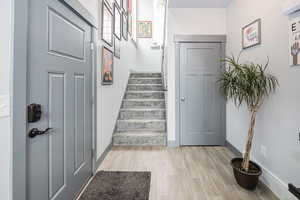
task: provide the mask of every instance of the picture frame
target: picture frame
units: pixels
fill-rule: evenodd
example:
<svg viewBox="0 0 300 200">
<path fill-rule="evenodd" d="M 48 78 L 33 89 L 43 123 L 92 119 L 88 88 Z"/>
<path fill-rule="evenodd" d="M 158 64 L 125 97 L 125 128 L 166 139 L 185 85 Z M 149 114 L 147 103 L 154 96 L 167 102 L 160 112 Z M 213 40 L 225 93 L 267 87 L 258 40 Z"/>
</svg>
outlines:
<svg viewBox="0 0 300 200">
<path fill-rule="evenodd" d="M 133 23 L 132 8 L 132 0 L 128 0 L 128 9 L 127 13 L 128 19 L 128 32 L 130 36 L 132 36 L 133 28 Z"/>
<path fill-rule="evenodd" d="M 126 40 L 127 42 L 128 38 L 128 20 L 127 16 L 125 12 L 123 12 L 122 27 L 122 35 L 125 41 Z"/>
<path fill-rule="evenodd" d="M 115 37 L 114 46 L 114 56 L 119 59 L 120 59 L 121 55 L 119 54 L 121 54 L 120 50 L 121 52 L 121 41 L 116 38 Z"/>
<path fill-rule="evenodd" d="M 112 85 L 114 80 L 113 79 L 114 60 L 114 56 L 112 51 L 106 47 L 104 46 L 102 46 L 102 58 L 101 75 L 101 81 L 102 85 Z"/>
<path fill-rule="evenodd" d="M 125 13 L 127 13 L 128 9 L 128 0 L 122 0 L 122 8 Z"/>
<path fill-rule="evenodd" d="M 152 38 L 152 21 L 137 21 L 137 30 L 136 35 L 137 33 L 137 38 Z"/>
<path fill-rule="evenodd" d="M 108 5 L 111 10 L 112 11 L 115 0 L 102 0 L 105 1 L 107 5 Z"/>
<path fill-rule="evenodd" d="M 107 1 L 103 1 L 102 6 L 102 31 L 101 36 L 102 34 L 102 40 L 107 44 L 112 47 L 113 43 L 113 24 L 114 26 L 113 19 L 113 15 L 109 8 L 109 7 L 106 2 Z"/>
<path fill-rule="evenodd" d="M 115 37 L 119 40 L 121 40 L 122 36 L 122 32 L 121 34 L 122 28 L 121 30 L 122 24 L 121 26 L 122 18 L 122 13 L 116 4 L 114 4 L 114 10 L 113 8 L 114 12 L 113 10 L 114 16 L 114 33 Z"/>
<path fill-rule="evenodd" d="M 122 7 L 122 0 L 117 0 L 115 1 L 119 9 L 123 8 Z"/>
<path fill-rule="evenodd" d="M 254 21 L 247 25 L 242 28 L 242 47 L 243 49 L 247 49 L 261 44 L 261 19 L 258 19 Z"/>
</svg>

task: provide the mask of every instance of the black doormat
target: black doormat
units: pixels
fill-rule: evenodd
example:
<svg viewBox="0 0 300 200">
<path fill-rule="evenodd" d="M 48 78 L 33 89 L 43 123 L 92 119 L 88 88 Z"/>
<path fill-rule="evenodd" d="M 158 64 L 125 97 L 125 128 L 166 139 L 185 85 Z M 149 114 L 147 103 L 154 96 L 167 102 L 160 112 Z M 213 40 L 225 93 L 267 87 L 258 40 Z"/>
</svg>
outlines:
<svg viewBox="0 0 300 200">
<path fill-rule="evenodd" d="M 149 198 L 150 187 L 151 177 L 151 172 L 121 172 L 99 171 L 95 176 L 91 182 L 83 193 L 79 200 L 148 200 Z"/>
</svg>

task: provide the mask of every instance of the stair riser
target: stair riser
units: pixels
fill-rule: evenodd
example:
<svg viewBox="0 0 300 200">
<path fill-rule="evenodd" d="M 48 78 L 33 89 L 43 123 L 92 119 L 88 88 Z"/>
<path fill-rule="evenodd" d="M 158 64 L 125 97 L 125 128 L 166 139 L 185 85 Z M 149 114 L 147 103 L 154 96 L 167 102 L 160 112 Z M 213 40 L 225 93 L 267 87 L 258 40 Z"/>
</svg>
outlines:
<svg viewBox="0 0 300 200">
<path fill-rule="evenodd" d="M 130 75 L 130 78 L 160 78 L 162 77 L 161 73 L 134 73 Z"/>
<path fill-rule="evenodd" d="M 126 93 L 125 95 L 125 99 L 164 99 L 164 93 L 162 92 L 152 92 L 150 93 Z"/>
<path fill-rule="evenodd" d="M 128 83 L 131 84 L 162 84 L 162 79 L 129 79 Z"/>
<path fill-rule="evenodd" d="M 123 120 L 130 119 L 165 119 L 166 117 L 166 112 L 167 111 L 163 110 L 143 111 L 145 110 L 138 111 L 134 111 L 126 110 L 124 111 L 120 111 L 120 114 L 119 119 Z"/>
<path fill-rule="evenodd" d="M 127 90 L 130 91 L 163 91 L 163 89 L 162 85 L 128 85 Z"/>
<path fill-rule="evenodd" d="M 122 121 L 118 121 L 117 124 L 117 131 L 121 131 L 119 132 L 126 131 L 142 130 L 149 131 L 159 131 L 163 132 L 166 131 L 166 124 L 164 121 L 160 122 L 134 122 Z"/>
<path fill-rule="evenodd" d="M 163 101 L 141 101 L 143 102 L 139 101 L 123 101 L 122 108 L 134 108 L 132 109 L 137 108 L 137 109 L 141 108 L 165 108 L 165 102 Z"/>
<path fill-rule="evenodd" d="M 116 136 L 114 137 L 113 138 L 113 145 L 116 146 L 166 146 L 167 142 L 167 138 L 164 136 L 147 136 L 141 137 L 127 136 L 129 137 L 121 136 Z"/>
</svg>

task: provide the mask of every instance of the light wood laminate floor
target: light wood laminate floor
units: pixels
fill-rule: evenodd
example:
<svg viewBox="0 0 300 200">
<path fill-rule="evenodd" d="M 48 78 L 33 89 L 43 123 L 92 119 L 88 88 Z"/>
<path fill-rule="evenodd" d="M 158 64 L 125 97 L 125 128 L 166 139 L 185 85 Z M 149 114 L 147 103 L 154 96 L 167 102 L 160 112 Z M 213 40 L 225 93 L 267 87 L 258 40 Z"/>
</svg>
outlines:
<svg viewBox="0 0 300 200">
<path fill-rule="evenodd" d="M 185 147 L 175 148 L 153 147 L 114 147 L 108 154 L 98 170 L 119 171 L 152 171 L 151 183 L 150 200 L 273 200 L 278 199 L 265 187 L 260 184 L 255 192 L 246 191 L 238 186 L 234 179 L 230 162 L 233 155 L 226 147 Z"/>
</svg>

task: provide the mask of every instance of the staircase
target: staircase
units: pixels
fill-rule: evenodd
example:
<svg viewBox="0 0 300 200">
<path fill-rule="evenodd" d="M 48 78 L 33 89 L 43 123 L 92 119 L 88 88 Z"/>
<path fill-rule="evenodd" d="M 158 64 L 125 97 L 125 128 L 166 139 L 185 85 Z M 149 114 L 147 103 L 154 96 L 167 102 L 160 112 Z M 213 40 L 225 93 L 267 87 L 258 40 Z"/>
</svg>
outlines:
<svg viewBox="0 0 300 200">
<path fill-rule="evenodd" d="M 113 135 L 113 146 L 165 146 L 167 142 L 165 98 L 162 83 L 162 77 L 161 73 L 131 73 L 127 88 L 120 111 L 118 120 L 116 126 L 115 132 Z"/>
</svg>

